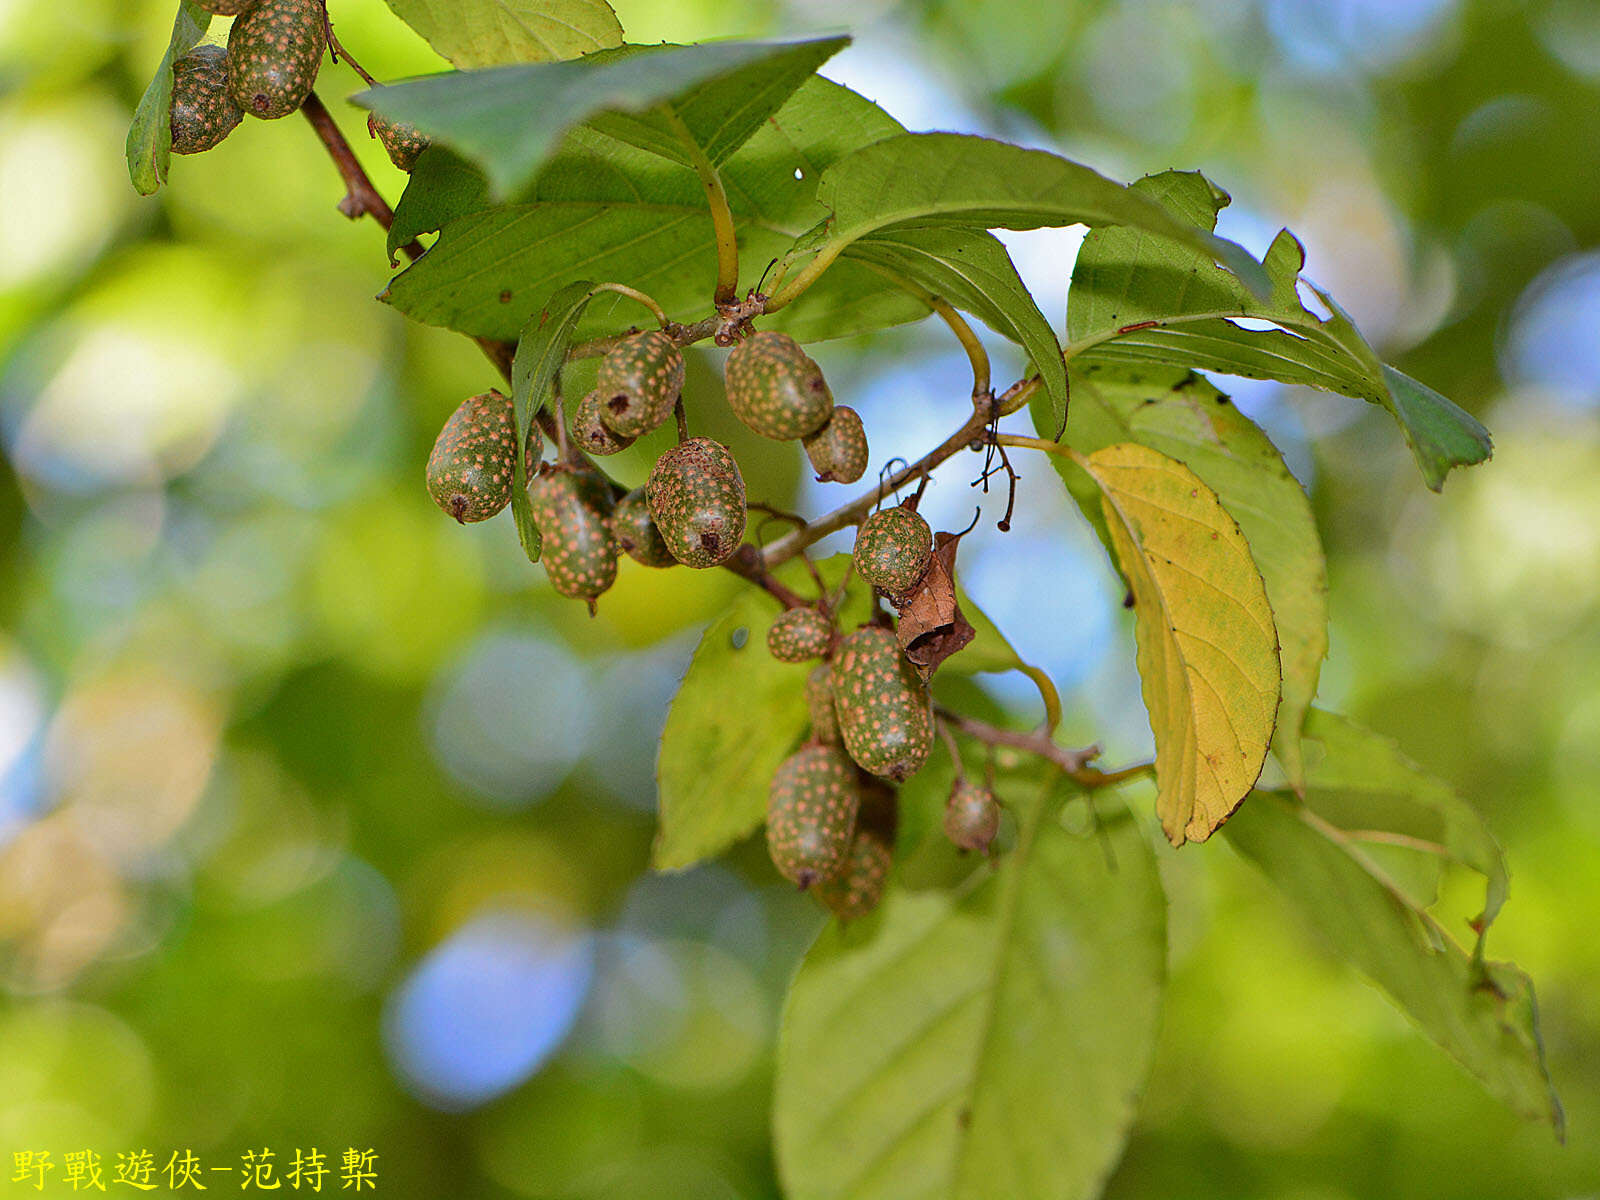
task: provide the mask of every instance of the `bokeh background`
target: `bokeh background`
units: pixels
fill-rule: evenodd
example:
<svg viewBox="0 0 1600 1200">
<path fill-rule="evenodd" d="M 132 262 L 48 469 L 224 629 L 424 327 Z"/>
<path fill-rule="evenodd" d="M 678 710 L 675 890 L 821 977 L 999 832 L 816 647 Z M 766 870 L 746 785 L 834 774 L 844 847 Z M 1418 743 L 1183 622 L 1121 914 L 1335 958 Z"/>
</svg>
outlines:
<svg viewBox="0 0 1600 1200">
<path fill-rule="evenodd" d="M 337 180 L 304 122 L 249 123 L 213 154 L 178 161 L 159 199 L 134 195 L 121 162 L 123 131 L 171 26 L 169 0 L 0 0 L 0 1162 L 24 1150 L 192 1150 L 209 1164 L 254 1148 L 375 1148 L 381 1191 L 415 1197 L 776 1197 L 767 1130 L 772 1043 L 782 988 L 821 916 L 777 884 L 758 847 L 673 878 L 647 874 L 655 735 L 700 627 L 732 593 L 723 573 L 624 571 L 592 622 L 522 561 L 508 517 L 460 530 L 430 506 L 420 476 L 433 435 L 457 401 L 494 381 L 472 345 L 373 303 L 387 273 L 378 229 L 339 218 Z M 1490 945 L 1533 973 L 1570 1144 L 1515 1121 L 1362 981 L 1327 956 L 1224 843 L 1163 857 L 1174 912 L 1173 969 L 1158 1067 L 1113 1196 L 1314 1199 L 1600 1196 L 1600 352 L 1600 5 L 1588 0 L 1106 0 L 1080 3 L 625 0 L 616 6 L 634 41 L 850 29 L 859 41 L 826 69 L 914 127 L 979 131 L 1060 149 L 1117 177 L 1200 166 L 1236 197 L 1221 229 L 1259 252 L 1285 223 L 1308 243 L 1310 275 L 1339 297 L 1386 356 L 1482 417 L 1497 437 L 1495 459 L 1428 494 L 1387 416 L 1359 402 L 1265 385 L 1222 384 L 1275 435 L 1314 499 L 1331 563 L 1333 627 L 1321 698 L 1392 736 L 1481 807 L 1509 852 L 1514 892 Z M 1106 562 L 1045 467 L 1028 464 L 1018 530 L 974 538 L 965 556 L 971 593 L 1070 696 L 1069 732 L 1124 762 L 1149 753 L 1126 616 Z M 863 410 L 877 459 L 929 446 L 961 417 L 964 364 L 937 327 L 818 350 L 839 398 Z M 341 37 L 382 78 L 439 69 L 379 0 L 335 0 Z M 1047 312 L 1060 317 L 1076 236 L 1060 231 L 1008 238 Z M 787 456 L 744 445 L 777 500 L 832 505 Z M 974 504 L 961 466 L 942 476 L 929 501 L 957 529 Z M 353 74 L 327 68 L 320 90 L 355 132 Z M 714 360 L 702 356 L 690 379 L 716 429 Z M 363 137 L 360 151 L 391 198 L 403 182 Z M 1028 717 L 1027 692 L 999 680 L 995 695 Z"/>
</svg>

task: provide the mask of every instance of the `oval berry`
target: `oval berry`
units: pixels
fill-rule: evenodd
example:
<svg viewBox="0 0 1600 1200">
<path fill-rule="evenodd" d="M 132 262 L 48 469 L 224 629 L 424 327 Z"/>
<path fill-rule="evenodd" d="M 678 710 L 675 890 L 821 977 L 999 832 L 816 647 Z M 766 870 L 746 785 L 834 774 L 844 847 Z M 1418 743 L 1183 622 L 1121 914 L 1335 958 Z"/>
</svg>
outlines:
<svg viewBox="0 0 1600 1200">
<path fill-rule="evenodd" d="M 766 829 L 768 851 L 779 872 L 803 890 L 839 870 L 851 845 L 860 798 L 854 767 L 838 747 L 808 744 L 783 762 L 775 774 L 770 787 Z"/>
<path fill-rule="evenodd" d="M 853 551 L 854 568 L 864 580 L 893 599 L 909 592 L 921 578 L 932 556 L 932 531 L 925 519 L 914 508 L 900 505 L 871 514 L 860 526 Z"/>
<path fill-rule="evenodd" d="M 729 406 L 744 424 L 762 436 L 782 440 L 801 438 L 814 433 L 827 423 L 833 410 L 833 398 L 819 367 L 790 336 L 776 331 L 759 331 L 733 348 L 725 363 L 725 384 Z"/>
<path fill-rule="evenodd" d="M 901 652 L 894 632 L 878 625 L 863 626 L 842 639 L 833 659 L 833 697 L 841 738 L 852 759 L 869 773 L 901 783 L 926 762 L 933 743 L 934 731 L 928 694 Z"/>
<path fill-rule="evenodd" d="M 649 331 L 625 337 L 603 357 L 598 371 L 596 384 L 602 420 L 616 434 L 635 439 L 657 428 L 671 415 L 682 391 L 686 367 L 681 352 L 668 336 L 660 331 Z"/>
<path fill-rule="evenodd" d="M 173 153 L 183 155 L 203 152 L 219 144 L 242 120 L 242 112 L 229 91 L 226 53 L 219 45 L 200 45 L 174 62 L 170 115 Z"/>
<path fill-rule="evenodd" d="M 959 780 L 954 783 L 947 801 L 943 822 L 944 832 L 951 842 L 964 851 L 986 852 L 998 832 L 1000 820 L 1000 807 L 993 793 L 986 788 L 964 780 Z"/>
<path fill-rule="evenodd" d="M 541 559 L 553 587 L 560 595 L 592 602 L 612 585 L 616 576 L 616 548 L 608 523 L 612 506 L 610 486 L 595 473 L 558 466 L 541 474 L 529 488 L 530 507 L 543 542 Z"/>
<path fill-rule="evenodd" d="M 245 113 L 263 119 L 279 119 L 297 110 L 314 87 L 326 45 L 325 13 L 320 0 L 261 0 L 234 21 L 228 40 L 229 87 L 234 100 Z"/>
<path fill-rule="evenodd" d="M 869 448 L 861 418 L 855 410 L 846 406 L 834 407 L 828 422 L 819 430 L 803 439 L 803 446 L 820 482 L 855 483 L 864 474 L 869 462 Z"/>
<path fill-rule="evenodd" d="M 394 166 L 408 174 L 412 171 L 420 154 L 430 146 L 430 139 L 413 125 L 389 119 L 377 113 L 370 113 L 367 122 L 369 134 L 381 143 Z"/>
<path fill-rule="evenodd" d="M 514 478 L 516 446 L 515 421 L 511 399 L 494 390 L 464 400 L 440 431 L 428 461 L 426 475 L 429 492 L 436 504 L 461 524 L 485 520 L 501 511 L 510 501 Z"/>
<path fill-rule="evenodd" d="M 892 846 L 874 830 L 858 827 L 844 861 L 834 875 L 817 883 L 813 890 L 818 899 L 842 922 L 855 920 L 873 911 L 881 901 L 892 863 Z"/>
<path fill-rule="evenodd" d="M 645 487 L 651 516 L 676 561 L 694 568 L 708 568 L 724 562 L 737 551 L 746 526 L 747 513 L 744 484 L 735 460 L 726 448 L 710 438 L 692 438 L 667 449 L 656 462 Z"/>
<path fill-rule="evenodd" d="M 768 648 L 774 658 L 784 662 L 795 663 L 823 657 L 831 646 L 834 630 L 832 620 L 814 608 L 793 608 L 781 613 L 770 626 L 767 637 Z"/>
<path fill-rule="evenodd" d="M 614 433 L 602 420 L 598 390 L 591 390 L 574 407 L 569 424 L 569 431 L 574 441 L 589 454 L 602 457 L 617 453 L 631 445 L 635 439 Z"/>
<path fill-rule="evenodd" d="M 636 561 L 648 567 L 661 568 L 675 566 L 677 562 L 661 535 L 650 513 L 644 489 L 640 488 L 629 493 L 617 502 L 611 518 L 612 532 L 619 548 Z"/>
</svg>

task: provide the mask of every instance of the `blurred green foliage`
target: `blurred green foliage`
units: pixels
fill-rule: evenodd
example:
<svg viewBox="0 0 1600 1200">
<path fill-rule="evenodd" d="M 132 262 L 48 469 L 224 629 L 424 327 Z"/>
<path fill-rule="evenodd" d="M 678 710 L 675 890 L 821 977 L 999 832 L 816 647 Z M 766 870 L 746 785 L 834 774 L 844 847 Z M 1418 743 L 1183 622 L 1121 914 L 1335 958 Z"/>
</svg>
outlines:
<svg viewBox="0 0 1600 1200">
<path fill-rule="evenodd" d="M 380 232 L 338 217 L 339 183 L 303 122 L 251 123 L 203 159 L 175 160 L 170 188 L 144 201 L 126 184 L 122 134 L 170 31 L 171 3 L 0 1 L 0 961 L 0 1151 L 186 1149 L 220 1164 L 258 1147 L 376 1148 L 380 1190 L 425 1197 L 775 1196 L 767 1121 L 776 1005 L 820 914 L 780 887 L 757 845 L 684 876 L 649 876 L 655 737 L 698 630 L 735 592 L 730 577 L 624 568 L 592 622 L 523 563 L 509 518 L 459 530 L 433 510 L 420 483 L 428 446 L 455 403 L 493 380 L 472 344 L 372 303 L 387 275 Z M 1507 847 L 1514 894 L 1490 946 L 1536 979 L 1552 1070 L 1569 1112 L 1569 1146 L 1502 1110 L 1373 990 L 1324 954 L 1253 869 L 1221 842 L 1159 856 L 1172 907 L 1172 979 L 1156 1070 L 1114 1197 L 1572 1197 L 1600 1180 L 1600 809 L 1600 350 L 1600 10 L 1584 0 L 1098 0 L 1030 8 L 988 0 L 724 5 L 628 0 L 617 8 L 632 41 L 852 30 L 859 42 L 828 69 L 915 127 L 963 127 L 1060 148 L 1116 176 L 1199 166 L 1235 194 L 1220 230 L 1259 251 L 1281 223 L 1306 238 L 1311 275 L 1341 298 L 1386 357 L 1471 410 L 1496 432 L 1496 458 L 1427 494 L 1382 412 L 1320 394 L 1237 388 L 1310 485 L 1330 559 L 1333 646 L 1320 700 L 1390 735 L 1479 806 Z M 1071 732 L 1122 761 L 1148 751 L 1121 617 L 1069 696 Z M 376 0 L 335 0 L 339 35 L 381 79 L 436 70 L 438 60 Z M 896 370 L 948 352 L 935 329 L 824 349 L 841 402 Z M 798 458 L 748 436 L 711 403 L 704 419 L 781 504 L 801 486 Z M 1046 267 L 1041 302 L 1059 320 L 1069 258 L 1039 234 L 1012 242 Z M 320 90 L 352 132 L 357 78 L 327 67 Z M 364 136 L 357 150 L 391 199 L 403 182 Z M 1109 613 L 1119 598 L 1080 538 L 1076 552 Z M 613 462 L 635 484 L 659 447 L 648 439 Z M 1459 932 L 1474 897 L 1447 888 L 1441 916 Z M 712 362 L 691 363 L 690 395 L 715 395 Z M 920 386 L 901 401 L 956 412 Z"/>
</svg>

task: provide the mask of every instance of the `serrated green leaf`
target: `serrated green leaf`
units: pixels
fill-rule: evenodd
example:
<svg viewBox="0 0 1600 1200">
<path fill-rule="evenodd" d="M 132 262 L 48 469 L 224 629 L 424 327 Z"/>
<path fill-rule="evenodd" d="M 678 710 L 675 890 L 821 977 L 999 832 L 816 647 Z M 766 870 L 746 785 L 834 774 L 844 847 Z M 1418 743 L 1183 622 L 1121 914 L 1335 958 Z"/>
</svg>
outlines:
<svg viewBox="0 0 1600 1200">
<path fill-rule="evenodd" d="M 507 64 L 570 59 L 622 43 L 623 30 L 607 0 L 386 0 L 391 10 L 433 46 L 440 55 L 459 68 L 479 68 Z"/>
<path fill-rule="evenodd" d="M 1508 872 L 1501 850 L 1479 814 L 1446 783 L 1430 775 L 1403 754 L 1396 743 L 1343 716 L 1313 708 L 1305 725 L 1308 759 L 1305 801 L 1308 808 L 1370 854 L 1387 847 L 1411 852 L 1430 864 L 1455 861 L 1481 874 L 1485 880 L 1485 903 L 1478 923 L 1480 939 L 1501 910 L 1508 893 Z M 1418 907 L 1427 907 L 1436 896 L 1432 888 L 1411 897 Z"/>
<path fill-rule="evenodd" d="M 521 544 L 531 563 L 539 561 L 543 540 L 533 519 L 528 492 L 529 476 L 525 453 L 528 428 L 551 394 L 583 312 L 596 293 L 589 281 L 576 281 L 550 297 L 537 316 L 531 319 L 518 338 L 512 373 L 512 389 L 518 449 L 511 508 Z"/>
<path fill-rule="evenodd" d="M 845 258 L 874 263 L 906 277 L 925 290 L 974 315 L 997 332 L 1024 347 L 1043 381 L 1056 416 L 1057 433 L 1067 414 L 1067 374 L 1061 347 L 1049 322 L 1022 281 L 1004 245 L 986 231 L 958 228 L 927 227 L 886 230 L 854 242 L 844 253 Z"/>
<path fill-rule="evenodd" d="M 772 618 L 772 600 L 754 592 L 742 594 L 727 612 L 707 629 L 667 714 L 657 761 L 658 827 L 651 863 L 658 870 L 679 870 L 720 853 L 762 824 L 772 775 L 803 736 L 808 721 L 804 693 L 805 665 L 783 663 L 770 656 L 763 633 Z"/>
<path fill-rule="evenodd" d="M 423 260 L 396 278 L 385 298 L 411 318 L 498 340 L 514 336 L 540 298 L 573 279 L 608 279 L 641 288 L 652 294 L 675 320 L 692 321 L 707 314 L 715 275 L 714 240 L 701 186 L 692 173 L 651 154 L 586 129 L 573 132 L 521 199 L 530 202 L 507 208 L 486 208 L 487 186 L 472 187 L 473 168 L 435 149 L 425 154 L 397 211 L 397 227 L 406 239 L 443 224 L 444 232 Z M 873 103 L 836 84 L 813 77 L 720 170 L 740 235 L 742 286 L 753 288 L 771 260 L 781 254 L 796 232 L 815 225 L 825 212 L 815 201 L 816 180 L 827 163 L 863 143 L 900 129 Z M 808 296 L 763 323 L 809 343 L 925 317 L 928 308 L 859 263 L 845 263 Z M 620 325 L 609 305 L 595 304 L 579 336 L 615 331 Z"/>
<path fill-rule="evenodd" d="M 1100 488 L 1103 512 L 1114 553 L 1135 600 L 1137 663 L 1156 748 L 1157 806 L 1163 829 L 1174 845 L 1206 840 L 1231 814 L 1259 778 L 1276 719 L 1280 683 L 1277 633 L 1261 577 L 1238 525 L 1200 478 L 1179 462 L 1143 445 L 1119 442 L 1093 452 L 1080 464 Z"/>
<path fill-rule="evenodd" d="M 705 632 L 666 717 L 657 759 L 658 829 L 651 858 L 658 870 L 680 870 L 722 852 L 762 824 L 773 773 L 804 736 L 809 721 L 803 685 L 813 663 L 780 663 L 767 650 L 766 633 L 779 609 L 765 593 L 752 590 L 743 593 Z M 838 618 L 845 627 L 865 619 L 870 602 L 866 589 L 853 578 Z M 849 555 L 837 555 L 816 565 L 830 588 L 843 578 Z M 798 562 L 780 568 L 778 575 L 793 588 L 815 590 Z"/>
<path fill-rule="evenodd" d="M 1266 792 L 1254 796 L 1225 829 L 1230 842 L 1265 872 L 1334 951 L 1378 984 L 1421 1029 L 1477 1077 L 1487 1089 L 1523 1116 L 1562 1129 L 1563 1115 L 1546 1070 L 1532 985 L 1524 974 L 1512 965 L 1474 960 L 1374 861 L 1360 841 L 1287 793 Z"/>
<path fill-rule="evenodd" d="M 1108 228 L 1091 231 L 1080 250 L 1069 294 L 1066 353 L 1070 363 L 1165 364 L 1316 387 L 1369 401 L 1387 408 L 1398 422 L 1430 488 L 1437 490 L 1451 467 L 1484 461 L 1492 451 L 1488 434 L 1475 419 L 1437 393 L 1382 364 L 1352 322 L 1327 293 L 1306 285 L 1330 314 L 1325 319 L 1308 310 L 1299 295 L 1305 251 L 1287 230 L 1280 232 L 1263 261 L 1272 289 L 1264 299 L 1251 294 L 1195 248 L 1149 230 Z M 1134 183 L 1134 190 L 1161 204 L 1177 217 L 1209 230 L 1229 198 L 1197 173 L 1168 172 Z M 1270 321 L 1279 329 L 1246 329 L 1233 322 L 1236 317 Z"/>
<path fill-rule="evenodd" d="M 394 219 L 388 234 L 387 248 L 393 261 L 401 248 L 422 234 L 436 232 L 451 220 L 489 208 L 491 203 L 487 180 L 479 170 L 444 146 L 434 145 L 424 151 L 414 166 L 394 213 Z"/>
<path fill-rule="evenodd" d="M 1177 216 L 1148 196 L 1057 155 L 976 136 L 924 132 L 886 139 L 856 152 L 834 164 L 824 176 L 818 198 L 834 212 L 829 244 L 841 248 L 870 234 L 897 226 L 939 224 L 1022 230 L 1074 224 L 1125 226 L 1169 237 L 1227 265 L 1248 286 L 1266 294 L 1267 282 L 1261 266 L 1239 246 Z"/>
<path fill-rule="evenodd" d="M 794 43 L 711 43 L 687 46 L 629 47 L 575 61 L 538 63 L 450 73 L 365 91 L 353 98 L 356 103 L 417 127 L 483 170 L 497 198 L 511 197 L 529 185 L 543 162 L 555 152 L 568 130 L 606 115 L 606 131 L 626 142 L 650 141 L 649 150 L 661 153 L 658 122 L 650 111 L 665 103 L 679 111 L 692 139 L 726 157 L 751 136 L 794 89 L 847 40 L 836 38 Z M 750 72 L 770 73 L 783 87 L 752 85 Z"/>
<path fill-rule="evenodd" d="M 1118 442 L 1139 442 L 1185 464 L 1212 490 L 1242 530 L 1266 589 L 1279 637 L 1282 689 L 1272 746 L 1293 785 L 1302 783 L 1301 729 L 1315 693 L 1328 644 L 1327 578 L 1325 561 L 1310 502 L 1267 436 L 1208 382 L 1188 370 L 1160 367 L 1091 367 L 1072 372 L 1074 406 L 1065 441 L 1084 454 Z M 1106 539 L 1099 492 L 1078 472 L 1056 458 L 1069 489 Z M 1035 412 L 1035 422 L 1043 434 L 1050 414 Z"/>
<path fill-rule="evenodd" d="M 131 182 L 141 195 L 153 195 L 166 180 L 171 159 L 171 100 L 174 62 L 199 44 L 211 24 L 212 14 L 185 0 L 179 5 L 168 47 L 136 110 L 127 136 L 125 149 Z"/>
<path fill-rule="evenodd" d="M 1151 849 L 1127 814 L 1107 816 L 1103 841 L 1066 833 L 1055 806 L 1034 795 L 1012 800 L 1020 828 L 1017 846 L 963 890 L 910 890 L 892 883 L 878 911 L 848 926 L 830 925 L 807 954 L 788 996 L 779 1042 L 774 1121 L 780 1175 L 792 1200 L 959 1200 L 1045 1196 L 1066 1200 L 1096 1195 L 1122 1149 L 1152 1057 L 1165 961 L 1165 909 Z"/>
</svg>

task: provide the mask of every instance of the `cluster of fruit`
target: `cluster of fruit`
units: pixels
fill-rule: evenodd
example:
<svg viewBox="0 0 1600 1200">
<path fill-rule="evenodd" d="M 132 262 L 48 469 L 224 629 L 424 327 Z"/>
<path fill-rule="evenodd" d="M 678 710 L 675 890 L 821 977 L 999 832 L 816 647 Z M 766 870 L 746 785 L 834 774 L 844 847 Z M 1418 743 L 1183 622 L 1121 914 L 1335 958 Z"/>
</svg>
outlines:
<svg viewBox="0 0 1600 1200">
<path fill-rule="evenodd" d="M 928 691 L 884 614 L 841 638 L 825 596 L 813 606 L 787 608 L 769 628 L 767 644 L 775 659 L 795 663 L 822 659 L 806 679 L 811 736 L 778 770 L 771 784 L 767 824 L 768 849 L 779 872 L 847 920 L 875 907 L 888 872 L 896 812 L 894 788 L 921 768 L 934 746 L 935 720 Z M 530 510 L 543 542 L 542 561 L 557 593 L 593 604 L 614 582 L 620 553 L 650 567 L 709 568 L 728 561 L 743 542 L 748 508 L 743 477 L 728 447 L 708 437 L 683 437 L 658 457 L 643 488 L 625 492 L 575 452 L 543 462 L 544 437 L 531 421 L 523 447 Z M 865 473 L 870 453 L 858 413 L 835 403 L 821 371 L 797 343 L 780 332 L 749 333 L 728 355 L 724 375 L 729 406 L 744 424 L 762 437 L 801 441 L 820 481 L 856 482 Z M 567 431 L 570 447 L 598 457 L 617 453 L 679 413 L 686 364 L 668 333 L 649 331 L 623 336 L 601 360 L 594 388 L 571 409 Z M 516 475 L 517 435 L 512 400 L 495 390 L 466 400 L 446 422 L 428 462 L 430 496 L 449 516 L 463 523 L 491 518 L 510 503 Z M 852 558 L 857 574 L 897 608 L 917 592 L 934 562 L 932 531 L 911 500 L 868 516 L 860 525 Z M 946 808 L 945 831 L 961 849 L 986 852 L 999 826 L 999 806 L 990 790 L 965 781 L 959 774 Z"/>
<path fill-rule="evenodd" d="M 842 920 L 854 919 L 876 907 L 888 874 L 893 844 L 896 804 L 894 788 L 921 768 L 931 751 L 935 734 L 931 701 L 925 685 L 906 658 L 892 629 L 874 620 L 839 638 L 830 615 L 821 606 L 788 609 L 768 628 L 768 648 L 775 657 L 788 663 L 824 659 L 807 677 L 806 693 L 811 725 L 808 741 L 780 765 L 771 783 L 766 823 L 768 853 L 779 872 L 803 890 L 809 889 Z M 992 790 L 966 780 L 957 765 L 958 774 L 945 808 L 944 832 L 960 849 L 986 853 L 999 829 L 1000 811 Z"/>
<path fill-rule="evenodd" d="M 543 438 L 531 423 L 524 449 L 530 479 L 529 504 L 544 545 L 543 558 L 552 585 L 560 594 L 592 603 L 615 581 L 617 555 L 624 552 L 645 566 L 708 568 L 725 562 L 740 548 L 747 521 L 746 489 L 737 463 L 725 445 L 706 437 L 685 438 L 659 456 L 644 487 L 621 495 L 579 455 L 560 455 L 555 462 L 542 462 Z M 821 479 L 854 482 L 865 472 L 869 450 L 858 414 L 834 403 L 820 369 L 793 340 L 778 332 L 759 332 L 738 343 L 726 361 L 726 390 L 731 409 L 756 433 L 778 439 L 802 439 Z M 568 428 L 571 444 L 595 457 L 617 453 L 670 419 L 680 404 L 686 366 L 679 348 L 665 332 L 649 331 L 623 337 L 601 360 L 594 388 L 573 407 Z M 445 424 L 428 462 L 428 485 L 435 502 L 459 522 L 482 521 L 503 509 L 511 499 L 517 446 L 511 402 L 497 391 L 467 399 Z"/>
<path fill-rule="evenodd" d="M 226 47 L 203 43 L 174 62 L 170 113 L 173 153 L 193 154 L 212 149 L 228 136 L 246 114 L 268 120 L 283 118 L 298 109 L 312 92 L 328 42 L 328 21 L 324 0 L 194 0 L 198 6 L 216 15 L 235 17 Z M 408 173 L 429 141 L 417 129 L 373 115 L 368 121 L 370 133 L 381 141 L 394 165 Z"/>
</svg>

